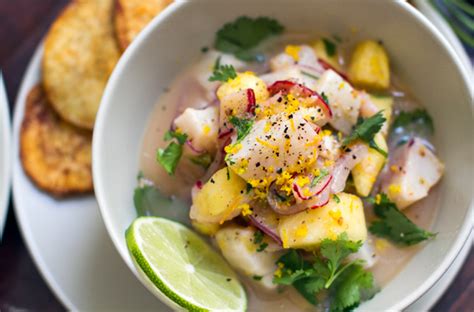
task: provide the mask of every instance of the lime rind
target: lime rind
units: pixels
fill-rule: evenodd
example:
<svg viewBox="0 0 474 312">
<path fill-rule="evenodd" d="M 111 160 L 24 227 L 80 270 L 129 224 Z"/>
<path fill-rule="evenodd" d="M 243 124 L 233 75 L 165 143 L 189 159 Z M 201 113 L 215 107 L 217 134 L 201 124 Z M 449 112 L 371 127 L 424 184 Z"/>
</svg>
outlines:
<svg viewBox="0 0 474 312">
<path fill-rule="evenodd" d="M 236 275 L 221 256 L 214 251 L 202 238 L 183 225 L 166 219 L 153 217 L 142 217 L 135 220 L 126 232 L 126 241 L 134 262 L 158 289 L 162 293 L 178 305 L 190 311 L 245 311 L 247 306 L 247 300 L 245 292 Z"/>
</svg>

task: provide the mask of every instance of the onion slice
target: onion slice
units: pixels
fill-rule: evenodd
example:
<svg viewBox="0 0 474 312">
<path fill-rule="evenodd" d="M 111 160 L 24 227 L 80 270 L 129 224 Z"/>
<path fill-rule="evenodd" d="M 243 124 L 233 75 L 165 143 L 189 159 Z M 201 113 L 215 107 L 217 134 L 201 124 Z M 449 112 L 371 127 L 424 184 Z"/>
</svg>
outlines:
<svg viewBox="0 0 474 312">
<path fill-rule="evenodd" d="M 253 209 L 253 213 L 249 216 L 250 222 L 264 233 L 274 240 L 277 244 L 282 245 L 282 241 L 278 233 L 278 224 L 279 220 L 277 215 L 268 207 L 263 207 L 256 205 Z"/>
</svg>

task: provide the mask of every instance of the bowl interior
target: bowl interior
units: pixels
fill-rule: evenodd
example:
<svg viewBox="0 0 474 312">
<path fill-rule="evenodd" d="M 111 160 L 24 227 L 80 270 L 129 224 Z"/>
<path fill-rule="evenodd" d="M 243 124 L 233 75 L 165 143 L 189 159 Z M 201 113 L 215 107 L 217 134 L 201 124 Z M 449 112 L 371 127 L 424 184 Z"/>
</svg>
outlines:
<svg viewBox="0 0 474 312">
<path fill-rule="evenodd" d="M 436 127 L 436 143 L 439 155 L 446 163 L 446 174 L 441 183 L 440 210 L 432 230 L 439 233 L 436 239 L 425 246 L 395 279 L 370 301 L 364 305 L 364 310 L 383 310 L 404 308 L 420 296 L 438 279 L 452 261 L 464 242 L 471 228 L 473 145 L 469 137 L 472 132 L 472 91 L 469 86 L 468 75 L 462 69 L 459 61 L 436 30 L 415 10 L 402 1 L 376 1 L 372 0 L 348 1 L 341 5 L 339 1 L 309 0 L 284 1 L 274 0 L 270 6 L 267 1 L 188 1 L 173 4 L 146 29 L 126 52 L 112 75 L 103 98 L 95 129 L 93 147 L 93 164 L 95 189 L 103 218 L 110 236 L 127 265 L 138 276 L 127 250 L 123 233 L 136 216 L 132 198 L 135 186 L 143 134 L 150 114 L 158 98 L 177 74 L 198 58 L 202 47 L 212 45 L 215 32 L 224 24 L 242 15 L 275 17 L 291 31 L 339 34 L 344 37 L 351 36 L 354 40 L 370 38 L 381 39 L 389 52 L 393 71 L 413 92 L 433 116 Z M 141 280 L 147 285 L 147 280 L 140 276 Z"/>
</svg>

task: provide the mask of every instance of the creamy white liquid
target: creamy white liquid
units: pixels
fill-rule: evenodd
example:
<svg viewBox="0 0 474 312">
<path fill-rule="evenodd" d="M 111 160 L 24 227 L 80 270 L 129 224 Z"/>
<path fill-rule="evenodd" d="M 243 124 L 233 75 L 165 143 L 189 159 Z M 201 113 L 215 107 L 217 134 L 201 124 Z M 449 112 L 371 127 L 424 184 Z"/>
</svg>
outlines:
<svg viewBox="0 0 474 312">
<path fill-rule="evenodd" d="M 196 181 L 189 178 L 189 166 L 179 164 L 176 175 L 170 176 L 155 162 L 156 149 L 165 147 L 167 143 L 163 141 L 163 135 L 169 128 L 174 118 L 187 107 L 201 105 L 201 101 L 209 97 L 192 79 L 199 68 L 195 66 L 180 74 L 170 86 L 168 91 L 159 99 L 153 112 L 150 117 L 148 126 L 144 137 L 140 170 L 144 173 L 145 177 L 153 181 L 158 189 L 165 194 L 177 196 L 190 202 L 191 187 Z M 242 276 L 242 280 L 247 290 L 249 301 L 249 311 L 314 311 L 315 307 L 311 305 L 294 290 L 289 287 L 280 293 L 264 291 L 249 278 Z M 382 244 L 375 244 L 380 247 L 375 250 L 379 261 L 371 270 L 374 275 L 377 286 L 382 287 L 401 271 L 419 249 L 423 248 L 424 244 L 410 247 L 398 247 L 386 242 Z M 429 196 L 404 211 L 411 220 L 424 229 L 429 229 L 435 220 L 438 204 L 439 193 L 436 186 L 431 192 Z M 412 106 L 420 106 L 411 96 L 407 95 L 402 97 L 395 97 L 394 109 L 409 110 Z M 373 212 L 366 208 L 366 217 L 368 225 L 373 217 Z M 197 167 L 193 175 L 197 177 L 204 172 Z M 307 36 L 303 36 L 291 42 L 303 42 Z M 251 68 L 257 72 L 263 71 L 265 66 Z M 398 81 L 396 90 L 403 90 L 405 94 L 409 93 L 400 88 Z M 286 37 L 285 42 L 291 41 Z M 185 169 L 187 174 L 182 174 Z"/>
</svg>

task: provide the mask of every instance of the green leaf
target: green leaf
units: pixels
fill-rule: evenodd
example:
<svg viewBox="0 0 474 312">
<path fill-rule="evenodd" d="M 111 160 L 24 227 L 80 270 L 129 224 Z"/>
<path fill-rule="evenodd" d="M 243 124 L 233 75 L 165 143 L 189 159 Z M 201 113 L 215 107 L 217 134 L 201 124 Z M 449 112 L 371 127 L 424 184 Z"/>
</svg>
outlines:
<svg viewBox="0 0 474 312">
<path fill-rule="evenodd" d="M 312 74 L 302 70 L 301 71 L 300 70 L 301 74 L 309 77 L 316 80 L 320 80 L 318 79 L 320 78 Z"/>
<path fill-rule="evenodd" d="M 263 277 L 264 276 L 254 275 L 253 274 L 252 278 L 257 281 L 261 281 Z"/>
<path fill-rule="evenodd" d="M 177 144 L 176 142 L 172 142 L 164 149 L 158 149 L 157 154 L 157 161 L 165 170 L 169 175 L 174 175 L 176 168 L 181 157 L 183 152 L 183 148 L 181 144 Z"/>
<path fill-rule="evenodd" d="M 335 43 L 328 39 L 326 38 L 324 38 L 322 39 L 325 47 L 326 53 L 329 57 L 335 56 L 337 48 Z"/>
<path fill-rule="evenodd" d="M 335 194 L 333 194 L 333 198 L 336 203 L 340 203 L 340 198 Z"/>
<path fill-rule="evenodd" d="M 360 118 L 353 131 L 349 136 L 344 139 L 343 144 L 345 147 L 354 141 L 359 140 L 365 141 L 370 147 L 381 153 L 384 157 L 388 156 L 387 152 L 382 149 L 375 143 L 374 139 L 375 135 L 379 132 L 383 125 L 386 119 L 380 110 L 378 113 L 366 119 Z"/>
<path fill-rule="evenodd" d="M 317 293 L 324 289 L 325 280 L 321 277 L 310 277 L 295 281 L 293 285 L 298 292 L 309 302 L 314 305 L 317 305 L 318 302 L 316 296 Z"/>
<path fill-rule="evenodd" d="M 233 54 L 240 59 L 247 61 L 252 60 L 258 60 L 257 56 L 249 51 L 255 47 L 264 40 L 272 36 L 281 34 L 283 32 L 284 28 L 279 22 L 273 19 L 265 17 L 252 18 L 244 16 L 238 18 L 233 22 L 225 24 L 216 34 L 215 48 L 220 51 Z"/>
<path fill-rule="evenodd" d="M 260 244 L 256 250 L 257 252 L 261 252 L 265 250 L 268 246 L 268 243 L 264 242 L 265 243 Z"/>
<path fill-rule="evenodd" d="M 237 142 L 239 142 L 243 139 L 249 134 L 254 122 L 252 119 L 240 118 L 233 116 L 231 116 L 229 120 L 232 125 L 236 128 L 237 132 Z"/>
<path fill-rule="evenodd" d="M 188 209 L 188 205 L 184 202 L 177 199 L 172 199 L 169 197 L 163 195 L 158 189 L 151 185 L 145 185 L 142 187 L 138 187 L 135 189 L 133 199 L 135 208 L 138 216 L 158 216 L 174 220 L 178 222 L 189 224 Z"/>
<path fill-rule="evenodd" d="M 204 154 L 196 156 L 190 157 L 191 162 L 205 169 L 208 169 L 213 160 L 211 155 L 208 153 L 204 153 Z"/>
<path fill-rule="evenodd" d="M 184 145 L 187 140 L 188 137 L 187 134 L 178 132 L 170 130 L 165 133 L 164 138 L 165 141 L 169 141 L 173 139 L 173 138 L 177 140 L 179 144 Z"/>
<path fill-rule="evenodd" d="M 330 105 L 329 100 L 327 96 L 323 91 L 321 94 L 321 98 L 323 99 L 325 103 L 329 105 L 329 103 Z"/>
<path fill-rule="evenodd" d="M 262 232 L 258 230 L 254 233 L 253 243 L 257 245 L 262 243 L 264 236 L 263 232 Z"/>
<path fill-rule="evenodd" d="M 374 139 L 375 135 L 379 132 L 383 125 L 386 120 L 381 111 L 378 112 L 378 113 L 366 119 L 359 119 L 359 120 L 350 136 L 346 137 L 343 142 L 343 145 L 347 146 L 352 142 L 359 139 L 364 141 L 368 143 Z"/>
<path fill-rule="evenodd" d="M 220 57 L 216 59 L 216 62 L 213 69 L 213 73 L 211 77 L 210 76 L 209 81 L 217 81 L 226 82 L 237 77 L 237 73 L 232 65 L 221 65 L 220 62 Z"/>
<path fill-rule="evenodd" d="M 358 306 L 362 300 L 364 291 L 366 292 L 371 291 L 374 287 L 374 279 L 372 273 L 364 270 L 362 265 L 358 264 L 354 264 L 343 273 L 342 273 L 331 289 L 331 298 L 330 311 L 339 312 L 350 310 Z"/>
<path fill-rule="evenodd" d="M 390 201 L 386 194 L 380 193 L 374 201 L 374 211 L 376 216 L 380 218 L 380 219 L 372 223 L 369 229 L 373 234 L 382 237 L 387 238 L 396 243 L 402 245 L 413 245 L 436 236 L 436 234 L 423 230 L 415 224 L 409 219 L 398 209 L 394 203 Z"/>
<path fill-rule="evenodd" d="M 402 127 L 406 127 L 412 124 L 417 124 L 421 125 L 425 127 L 429 130 L 430 134 L 434 134 L 434 128 L 433 121 L 431 117 L 426 110 L 422 109 L 417 110 L 409 112 L 401 111 L 394 121 L 392 127 L 393 131 L 398 128 Z"/>
<path fill-rule="evenodd" d="M 319 175 L 313 178 L 310 185 L 312 187 L 316 186 L 323 178 L 329 175 L 329 171 L 326 169 L 321 169 Z"/>
</svg>

